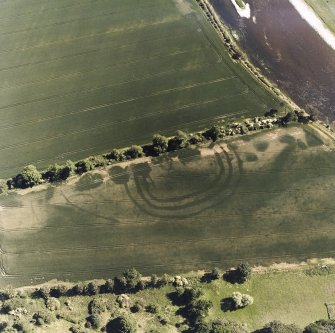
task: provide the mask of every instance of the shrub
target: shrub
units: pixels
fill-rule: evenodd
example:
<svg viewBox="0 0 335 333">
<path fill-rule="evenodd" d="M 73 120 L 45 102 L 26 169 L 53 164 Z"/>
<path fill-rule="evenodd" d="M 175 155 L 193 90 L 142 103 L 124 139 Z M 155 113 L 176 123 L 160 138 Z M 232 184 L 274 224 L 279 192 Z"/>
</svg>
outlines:
<svg viewBox="0 0 335 333">
<path fill-rule="evenodd" d="M 334 333 L 335 331 L 335 320 L 327 319 L 329 320 L 320 320 L 310 324 L 304 329 L 303 333 Z"/>
<path fill-rule="evenodd" d="M 258 330 L 257 330 L 253 333 L 302 333 L 302 332 L 297 326 L 290 324 L 285 324 L 278 321 L 274 321 L 267 324 L 262 328 Z"/>
<path fill-rule="evenodd" d="M 56 318 L 55 317 L 53 314 L 46 312 L 38 312 L 33 315 L 33 319 L 35 320 L 35 324 L 39 326 L 42 326 L 46 324 L 50 324 L 55 321 Z"/>
<path fill-rule="evenodd" d="M 56 182 L 61 180 L 61 175 L 62 167 L 57 164 L 53 164 L 48 167 L 46 171 L 42 173 L 42 178 L 50 182 Z"/>
<path fill-rule="evenodd" d="M 71 176 L 75 174 L 76 168 L 75 163 L 70 160 L 69 159 L 63 167 L 62 165 L 62 168 L 60 172 L 60 176 L 61 180 L 65 180 Z"/>
<path fill-rule="evenodd" d="M 219 125 L 215 125 L 210 128 L 211 129 L 206 130 L 203 134 L 204 137 L 209 140 L 216 141 L 221 135 L 221 130 Z"/>
<path fill-rule="evenodd" d="M 251 266 L 247 263 L 241 263 L 241 264 L 237 266 L 236 270 L 237 280 L 239 283 L 243 283 L 247 281 L 247 279 L 249 279 L 251 275 Z"/>
<path fill-rule="evenodd" d="M 138 302 L 137 302 L 131 307 L 131 311 L 134 313 L 137 313 L 141 311 L 143 308 L 142 304 L 141 304 Z"/>
<path fill-rule="evenodd" d="M 188 305 L 186 309 L 187 317 L 189 321 L 194 323 L 207 316 L 209 310 L 212 306 L 212 302 L 208 300 L 204 299 L 195 299 Z"/>
<path fill-rule="evenodd" d="M 51 288 L 49 294 L 52 297 L 58 298 L 66 295 L 68 290 L 66 286 L 64 285 L 58 285 L 58 286 Z"/>
<path fill-rule="evenodd" d="M 32 187 L 41 183 L 42 181 L 42 177 L 40 173 L 34 165 L 29 165 L 25 167 L 24 166 L 23 172 L 14 177 L 12 182 L 14 187 L 19 188 L 25 188 Z"/>
<path fill-rule="evenodd" d="M 96 155 L 98 156 L 93 156 L 89 157 L 90 162 L 93 164 L 94 168 L 101 167 L 102 167 L 106 165 L 106 161 L 104 157 L 100 155 Z"/>
<path fill-rule="evenodd" d="M 157 155 L 167 152 L 168 148 L 168 142 L 169 142 L 167 137 L 157 134 L 156 133 L 153 137 L 152 144 L 154 152 Z"/>
<path fill-rule="evenodd" d="M 213 280 L 222 278 L 222 273 L 220 269 L 216 267 L 214 268 L 213 268 L 210 274 L 210 275 Z"/>
<path fill-rule="evenodd" d="M 108 322 L 106 326 L 106 332 L 109 333 L 136 333 L 137 330 L 135 325 L 133 321 L 129 318 L 124 316 L 120 316 Z"/>
<path fill-rule="evenodd" d="M 101 317 L 97 314 L 93 314 L 88 317 L 87 318 L 87 327 L 94 328 L 92 329 L 97 329 L 102 326 L 102 321 Z"/>
<path fill-rule="evenodd" d="M 130 268 L 132 269 L 129 269 L 124 272 L 123 273 L 123 277 L 125 278 L 126 284 L 126 289 L 129 291 L 135 291 L 138 287 L 138 286 L 141 281 L 142 275 L 134 268 Z"/>
<path fill-rule="evenodd" d="M 146 306 L 145 311 L 146 309 L 146 312 L 154 314 L 157 314 L 158 312 L 158 306 L 154 304 L 149 304 L 151 305 Z"/>
<path fill-rule="evenodd" d="M 90 281 L 84 288 L 84 294 L 89 296 L 96 295 L 99 293 L 100 289 L 99 285 L 95 282 L 94 281 Z"/>
<path fill-rule="evenodd" d="M 50 295 L 50 288 L 48 286 L 44 286 L 40 288 L 39 288 L 37 292 L 38 296 L 45 299 L 49 297 Z"/>
<path fill-rule="evenodd" d="M 207 323 L 201 321 L 195 325 L 194 330 L 191 332 L 198 333 L 249 333 L 249 331 L 242 325 L 241 324 L 223 319 L 216 319 L 211 322 Z"/>
<path fill-rule="evenodd" d="M 194 133 L 196 134 L 191 134 L 189 137 L 189 143 L 192 144 L 196 144 L 200 143 L 204 141 L 204 137 L 200 134 L 202 133 Z"/>
<path fill-rule="evenodd" d="M 88 158 L 85 159 L 80 161 L 78 161 L 75 165 L 76 169 L 76 173 L 78 174 L 82 174 L 94 169 L 94 163 Z"/>
<path fill-rule="evenodd" d="M 88 305 L 88 313 L 91 315 L 96 314 L 100 314 L 104 312 L 106 310 L 106 306 L 105 302 L 101 299 L 94 298 L 96 299 L 91 300 Z"/>
<path fill-rule="evenodd" d="M 102 291 L 105 293 L 113 293 L 114 291 L 114 280 L 112 279 L 108 279 L 104 282 L 106 283 L 102 286 Z"/>
<path fill-rule="evenodd" d="M 48 310 L 53 311 L 59 310 L 60 308 L 60 303 L 58 299 L 53 297 L 50 297 L 45 300 L 45 304 Z"/>
<path fill-rule="evenodd" d="M 242 294 L 239 292 L 234 292 L 231 297 L 234 305 L 235 309 L 243 308 L 249 305 L 253 304 L 253 297 L 250 297 L 252 296 L 246 294 Z"/>
<path fill-rule="evenodd" d="M 185 148 L 188 146 L 188 142 L 189 138 L 188 134 L 182 131 L 177 131 L 177 135 L 169 140 L 168 145 L 168 150 L 171 151 L 179 150 L 180 149 Z"/>
<path fill-rule="evenodd" d="M 80 284 L 76 284 L 72 289 L 71 293 L 73 296 L 77 296 L 85 294 L 84 293 L 84 284 L 82 283 L 78 283 Z"/>
<path fill-rule="evenodd" d="M 224 276 L 225 280 L 232 283 L 237 283 L 242 284 L 248 280 L 246 279 L 249 279 L 251 275 L 251 266 L 247 263 L 242 263 L 238 265 L 236 269 L 233 269 L 225 273 Z"/>
<path fill-rule="evenodd" d="M 110 160 L 112 160 L 117 162 L 125 160 L 126 157 L 125 156 L 123 151 L 118 149 L 113 149 L 110 153 L 105 155 L 106 158 Z"/>
<path fill-rule="evenodd" d="M 143 156 L 143 151 L 142 147 L 137 145 L 133 145 L 125 151 L 125 155 L 127 158 L 134 159 L 138 158 Z"/>
</svg>

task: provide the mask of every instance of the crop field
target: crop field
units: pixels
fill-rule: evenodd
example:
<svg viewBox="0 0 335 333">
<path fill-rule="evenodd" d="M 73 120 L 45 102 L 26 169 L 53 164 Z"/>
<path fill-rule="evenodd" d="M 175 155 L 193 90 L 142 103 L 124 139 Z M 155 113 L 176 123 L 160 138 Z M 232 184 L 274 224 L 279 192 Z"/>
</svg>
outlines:
<svg viewBox="0 0 335 333">
<path fill-rule="evenodd" d="M 210 124 L 215 119 L 224 117 L 260 114 L 269 108 L 278 106 L 278 102 L 249 76 L 240 66 L 231 60 L 216 32 L 193 0 L 81 0 L 61 0 L 53 1 L 31 0 L 15 0 L 0 2 L 0 178 L 14 176 L 25 164 L 34 163 L 41 169 L 53 162 L 60 163 L 68 159 L 76 160 L 93 154 L 104 153 L 113 148 L 148 142 L 154 133 L 172 134 L 179 129 L 193 130 Z"/>
<path fill-rule="evenodd" d="M 305 0 L 306 2 L 316 13 L 331 30 L 335 33 L 335 24 L 334 20 L 335 14 L 335 2 L 333 1 L 327 1 L 309 0 Z"/>
<path fill-rule="evenodd" d="M 129 267 L 135 267 L 145 274 L 185 272 L 199 268 L 218 266 L 229 267 L 243 259 L 253 264 L 285 261 L 289 262 L 308 258 L 332 256 L 335 252 L 335 213 L 334 208 L 335 160 L 333 140 L 311 126 L 302 126 L 297 125 L 226 140 L 208 147 L 195 147 L 154 159 L 139 159 L 135 163 L 125 162 L 72 179 L 69 184 L 23 191 L 0 198 L 1 248 L 1 284 L 10 283 L 16 285 L 34 283 L 55 278 L 72 280 L 114 276 Z"/>
</svg>

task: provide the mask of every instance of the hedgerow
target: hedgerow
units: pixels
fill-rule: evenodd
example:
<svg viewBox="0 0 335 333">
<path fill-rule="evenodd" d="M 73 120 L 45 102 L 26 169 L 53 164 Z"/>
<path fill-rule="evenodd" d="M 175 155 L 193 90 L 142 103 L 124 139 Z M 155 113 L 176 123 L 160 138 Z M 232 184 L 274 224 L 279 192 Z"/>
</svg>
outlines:
<svg viewBox="0 0 335 333">
<path fill-rule="evenodd" d="M 189 133 L 182 131 L 178 131 L 176 135 L 171 137 L 166 137 L 159 134 L 155 134 L 151 144 L 147 144 L 142 146 L 136 145 L 129 147 L 118 149 L 114 149 L 109 153 L 102 155 L 93 156 L 80 160 L 74 163 L 70 159 L 63 165 L 54 164 L 49 166 L 46 170 L 40 171 L 32 164 L 26 166 L 23 171 L 10 179 L 6 181 L 0 179 L 0 195 L 5 194 L 11 189 L 22 189 L 32 187 L 46 182 L 51 183 L 64 181 L 69 177 L 76 174 L 81 175 L 94 169 L 115 163 L 139 158 L 144 156 L 151 157 L 158 156 L 165 153 L 178 150 L 209 140 L 214 142 L 225 137 L 239 135 L 244 135 L 252 131 L 272 128 L 275 126 L 286 126 L 290 123 L 297 122 L 304 124 L 315 120 L 315 117 L 307 115 L 300 111 L 291 111 L 280 117 L 276 117 L 278 110 L 271 109 L 265 116 L 246 119 L 242 122 L 232 122 L 227 124 L 222 121 L 217 123 L 205 130 L 193 133 Z"/>
</svg>

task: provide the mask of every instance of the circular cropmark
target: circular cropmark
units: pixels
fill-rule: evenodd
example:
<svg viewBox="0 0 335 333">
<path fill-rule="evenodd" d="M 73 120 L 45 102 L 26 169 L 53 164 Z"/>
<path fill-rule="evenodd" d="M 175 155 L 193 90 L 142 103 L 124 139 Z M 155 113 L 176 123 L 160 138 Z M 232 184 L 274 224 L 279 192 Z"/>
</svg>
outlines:
<svg viewBox="0 0 335 333">
<path fill-rule="evenodd" d="M 205 156 L 197 155 L 187 159 L 173 158 L 164 163 L 151 167 L 143 168 L 139 171 L 133 168 L 132 181 L 125 184 L 126 190 L 129 196 L 139 209 L 150 215 L 162 218 L 181 217 L 189 217 L 221 203 L 234 192 L 237 183 L 239 179 L 240 169 L 238 157 L 234 151 L 228 151 L 219 147 L 209 156 Z"/>
</svg>

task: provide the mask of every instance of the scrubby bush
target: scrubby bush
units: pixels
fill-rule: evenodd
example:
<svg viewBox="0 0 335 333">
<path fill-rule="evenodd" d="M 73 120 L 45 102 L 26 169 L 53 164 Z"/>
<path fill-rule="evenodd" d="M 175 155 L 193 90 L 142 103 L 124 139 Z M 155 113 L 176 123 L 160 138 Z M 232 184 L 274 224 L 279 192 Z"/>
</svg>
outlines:
<svg viewBox="0 0 335 333">
<path fill-rule="evenodd" d="M 187 318 L 191 323 L 195 323 L 201 319 L 207 316 L 209 310 L 212 306 L 212 302 L 208 300 L 204 299 L 194 299 L 186 308 Z"/>
<path fill-rule="evenodd" d="M 251 270 L 251 266 L 247 263 L 240 263 L 236 268 L 229 271 L 224 274 L 224 276 L 225 280 L 231 283 L 237 283 L 242 284 L 246 282 L 250 277 L 252 272 Z"/>
<path fill-rule="evenodd" d="M 94 168 L 101 167 L 105 166 L 106 165 L 106 161 L 104 157 L 101 155 L 96 155 L 98 156 L 93 156 L 89 157 L 90 162 L 92 163 Z"/>
<path fill-rule="evenodd" d="M 278 321 L 274 321 L 267 324 L 262 328 L 258 330 L 257 330 L 253 333 L 302 333 L 301 329 L 299 329 L 296 325 L 290 324 L 285 324 Z"/>
<path fill-rule="evenodd" d="M 247 263 L 242 263 L 237 266 L 236 271 L 237 282 L 239 283 L 243 283 L 245 282 L 250 278 L 251 274 L 251 266 Z"/>
<path fill-rule="evenodd" d="M 86 327 L 90 328 L 97 329 L 102 326 L 102 319 L 100 315 L 96 314 L 93 314 L 86 318 L 87 322 L 86 323 Z"/>
<path fill-rule="evenodd" d="M 303 333 L 334 333 L 335 331 L 335 320 L 330 320 L 332 319 L 325 320 L 323 319 L 310 324 L 304 329 Z"/>
<path fill-rule="evenodd" d="M 62 180 L 61 177 L 62 166 L 61 166 L 57 164 L 51 164 L 47 169 L 47 170 L 42 173 L 42 178 L 50 182 L 56 182 Z"/>
<path fill-rule="evenodd" d="M 243 294 L 239 292 L 234 292 L 231 297 L 233 302 L 234 308 L 236 309 L 243 308 L 249 305 L 253 304 L 254 299 L 253 298 L 253 297 L 247 294 Z"/>
<path fill-rule="evenodd" d="M 92 300 L 91 300 L 88 305 L 88 313 L 92 315 L 95 314 L 100 314 L 104 312 L 106 310 L 106 306 L 105 302 L 102 299 L 96 298 Z"/>
<path fill-rule="evenodd" d="M 50 324 L 55 321 L 56 318 L 55 317 L 52 313 L 44 312 L 38 312 L 33 315 L 33 319 L 35 320 L 35 324 L 38 326 L 42 326 L 46 324 L 46 325 Z"/>
<path fill-rule="evenodd" d="M 137 302 L 131 307 L 131 311 L 134 313 L 137 313 L 141 311 L 143 309 L 143 305 L 141 303 Z"/>
<path fill-rule="evenodd" d="M 76 168 L 75 164 L 71 160 L 67 160 L 65 165 L 62 166 L 62 170 L 60 172 L 60 178 L 63 180 L 65 180 L 71 176 L 73 176 L 75 174 Z"/>
<path fill-rule="evenodd" d="M 127 291 L 135 291 L 138 287 L 138 286 L 141 281 L 142 275 L 134 268 L 130 268 L 132 269 L 129 269 L 124 272 L 123 271 L 123 276 L 125 279 L 126 283 L 126 287 Z"/>
<path fill-rule="evenodd" d="M 47 299 L 50 295 L 50 287 L 46 286 L 44 286 L 40 288 L 37 291 L 37 295 L 42 298 Z"/>
<path fill-rule="evenodd" d="M 196 144 L 200 143 L 204 141 L 204 138 L 201 133 L 194 133 L 190 135 L 189 136 L 189 143 L 192 144 Z"/>
<path fill-rule="evenodd" d="M 77 296 L 85 294 L 84 293 L 84 285 L 83 283 L 79 283 L 77 284 L 72 288 L 71 293 L 73 296 Z"/>
<path fill-rule="evenodd" d="M 42 182 L 42 178 L 41 174 L 34 165 L 27 165 L 20 174 L 19 174 L 13 178 L 11 183 L 13 187 L 18 188 L 26 188 L 35 186 L 41 183 Z"/>
<path fill-rule="evenodd" d="M 144 155 L 142 147 L 137 145 L 133 145 L 124 152 L 125 156 L 130 159 L 135 159 L 143 156 Z"/>
<path fill-rule="evenodd" d="M 45 302 L 46 308 L 51 311 L 55 311 L 60 309 L 60 303 L 58 299 L 53 297 L 50 297 L 45 300 Z"/>
<path fill-rule="evenodd" d="M 104 282 L 106 283 L 101 287 L 101 291 L 104 293 L 113 293 L 114 291 L 114 280 L 112 279 L 108 279 Z"/>
<path fill-rule="evenodd" d="M 90 281 L 85 287 L 84 285 L 84 294 L 89 296 L 96 295 L 98 294 L 100 290 L 100 286 L 94 281 Z"/>
<path fill-rule="evenodd" d="M 221 135 L 221 130 L 219 125 L 215 125 L 210 128 L 211 129 L 206 130 L 203 134 L 204 137 L 209 140 L 216 141 Z"/>
<path fill-rule="evenodd" d="M 106 332 L 109 333 L 136 333 L 137 329 L 136 326 L 133 321 L 129 318 L 124 316 L 120 316 L 108 322 L 106 326 Z"/>
<path fill-rule="evenodd" d="M 177 131 L 177 135 L 171 138 L 168 143 L 168 150 L 171 151 L 179 150 L 180 149 L 185 148 L 188 146 L 189 142 L 188 143 L 189 138 L 188 134 L 182 131 Z"/>
<path fill-rule="evenodd" d="M 80 161 L 78 161 L 75 165 L 76 169 L 76 173 L 78 174 L 82 174 L 94 169 L 94 165 L 93 161 L 88 158 L 85 159 Z"/>
<path fill-rule="evenodd" d="M 214 267 L 210 273 L 212 279 L 214 280 L 222 278 L 222 273 L 220 269 L 216 267 L 215 268 Z"/>
<path fill-rule="evenodd" d="M 249 333 L 249 331 L 242 325 L 241 324 L 223 319 L 216 319 L 211 322 L 207 323 L 208 322 L 200 322 L 195 325 L 193 331 L 191 332 L 196 333 Z"/>
<path fill-rule="evenodd" d="M 49 294 L 52 297 L 58 298 L 66 295 L 68 291 L 68 288 L 64 285 L 61 284 L 61 285 L 56 286 L 51 288 Z"/>
<path fill-rule="evenodd" d="M 145 311 L 146 309 L 146 312 L 154 314 L 157 314 L 158 312 L 158 306 L 154 304 L 148 304 L 150 305 L 146 306 Z"/>
<path fill-rule="evenodd" d="M 153 150 L 156 155 L 159 155 L 163 153 L 167 152 L 168 148 L 168 142 L 169 142 L 167 137 L 157 134 L 156 133 L 153 137 L 152 144 Z"/>
<path fill-rule="evenodd" d="M 119 162 L 125 160 L 126 158 L 123 151 L 119 149 L 113 149 L 110 153 L 105 155 L 105 157 L 109 160 Z"/>
</svg>

